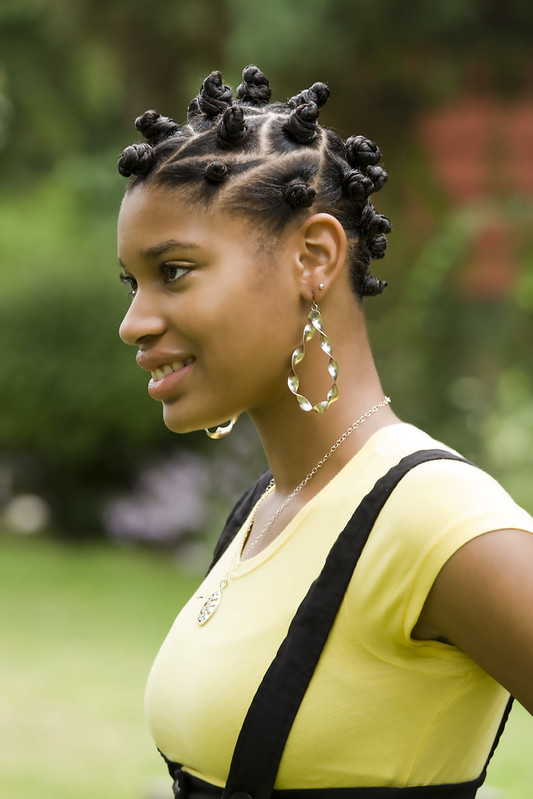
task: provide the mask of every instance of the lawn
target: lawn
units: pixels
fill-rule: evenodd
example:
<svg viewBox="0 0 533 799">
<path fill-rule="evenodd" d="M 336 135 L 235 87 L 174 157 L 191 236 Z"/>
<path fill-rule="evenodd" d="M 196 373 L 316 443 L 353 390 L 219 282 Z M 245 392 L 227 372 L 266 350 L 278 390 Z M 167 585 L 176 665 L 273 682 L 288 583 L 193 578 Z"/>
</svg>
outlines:
<svg viewBox="0 0 533 799">
<path fill-rule="evenodd" d="M 165 768 L 146 730 L 143 714 L 144 683 L 154 655 L 177 610 L 195 586 L 198 579 L 180 572 L 170 556 L 108 546 L 69 547 L 38 538 L 21 539 L 0 536 L 0 634 L 2 642 L 0 708 L 0 796 L 11 799 L 157 799 L 171 796 L 169 780 L 165 782 Z M 533 794 L 533 720 L 519 707 L 513 711 L 508 728 L 489 772 L 487 799 L 526 799 Z"/>
</svg>

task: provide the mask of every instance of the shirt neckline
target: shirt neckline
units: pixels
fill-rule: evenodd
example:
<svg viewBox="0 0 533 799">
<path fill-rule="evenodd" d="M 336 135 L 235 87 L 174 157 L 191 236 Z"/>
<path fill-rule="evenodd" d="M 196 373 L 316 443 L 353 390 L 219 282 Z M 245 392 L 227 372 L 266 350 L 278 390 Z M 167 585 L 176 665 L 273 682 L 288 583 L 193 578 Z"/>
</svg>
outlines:
<svg viewBox="0 0 533 799">
<path fill-rule="evenodd" d="M 295 533 L 312 511 L 315 505 L 328 493 L 335 490 L 336 484 L 341 481 L 346 473 L 352 470 L 356 462 L 362 461 L 374 451 L 379 440 L 384 434 L 389 434 L 392 428 L 404 428 L 410 425 L 403 422 L 396 422 L 390 425 L 385 425 L 372 433 L 362 446 L 338 472 L 303 506 L 272 541 L 263 549 L 257 553 L 243 560 L 239 557 L 231 578 L 236 579 L 244 576 L 260 566 L 275 555 Z M 244 541 L 243 530 L 247 530 L 259 504 L 271 488 L 264 492 L 254 505 L 232 543 L 233 557 L 237 547 L 242 548 Z"/>
</svg>

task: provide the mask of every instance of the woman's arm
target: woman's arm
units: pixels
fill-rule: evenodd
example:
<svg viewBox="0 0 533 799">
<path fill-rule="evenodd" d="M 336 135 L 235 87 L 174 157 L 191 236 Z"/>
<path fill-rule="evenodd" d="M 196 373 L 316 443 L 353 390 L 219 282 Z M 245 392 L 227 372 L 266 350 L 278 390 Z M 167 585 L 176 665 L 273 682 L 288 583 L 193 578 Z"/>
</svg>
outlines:
<svg viewBox="0 0 533 799">
<path fill-rule="evenodd" d="M 443 567 L 432 588 L 414 632 L 415 638 L 443 638 L 457 646 L 510 692 L 533 715 L 533 534 L 524 531 L 511 529 L 490 532 L 477 537 L 460 548 Z"/>
</svg>

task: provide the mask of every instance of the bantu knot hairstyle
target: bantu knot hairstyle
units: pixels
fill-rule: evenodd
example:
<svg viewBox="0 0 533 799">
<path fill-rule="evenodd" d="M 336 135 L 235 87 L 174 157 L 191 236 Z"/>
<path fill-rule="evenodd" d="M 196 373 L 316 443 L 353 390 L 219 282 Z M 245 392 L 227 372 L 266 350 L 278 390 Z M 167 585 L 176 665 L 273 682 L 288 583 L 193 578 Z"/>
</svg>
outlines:
<svg viewBox="0 0 533 799">
<path fill-rule="evenodd" d="M 290 113 L 288 118 L 283 127 L 284 131 L 293 139 L 297 142 L 303 144 L 311 144 L 317 137 L 319 133 L 318 118 L 319 109 L 315 102 L 309 102 L 296 107 Z"/>
<path fill-rule="evenodd" d="M 121 175 L 128 177 L 135 175 L 143 176 L 147 175 L 156 161 L 156 155 L 152 146 L 146 143 L 136 143 L 126 148 L 123 152 L 118 163 L 118 169 Z"/>
<path fill-rule="evenodd" d="M 240 214 L 254 221 L 255 225 L 272 233 L 279 232 L 288 224 L 315 212 L 326 212 L 336 217 L 344 227 L 349 243 L 351 283 L 358 297 L 379 294 L 387 284 L 370 274 L 371 261 L 384 257 L 391 225 L 389 220 L 375 210 L 369 198 L 386 184 L 387 174 L 380 165 L 381 153 L 376 144 L 362 135 L 352 136 L 345 141 L 318 123 L 319 112 L 331 94 L 326 84 L 318 82 L 290 98 L 287 103 L 270 103 L 271 91 L 268 80 L 258 67 L 249 64 L 244 70 L 234 99 L 231 89 L 223 83 L 221 73 L 215 70 L 204 80 L 198 95 L 189 103 L 186 122 L 183 126 L 151 109 L 137 118 L 135 125 L 146 141 L 128 146 L 120 157 L 118 167 L 121 174 L 130 178 L 130 190 L 143 181 L 186 191 L 188 200 L 208 209 L 218 203 L 226 212 Z"/>
<path fill-rule="evenodd" d="M 240 101 L 249 105 L 256 105 L 260 106 L 269 102 L 271 95 L 271 91 L 268 80 L 261 71 L 255 65 L 250 65 L 243 70 L 242 77 L 244 82 L 237 87 L 237 97 Z"/>
<path fill-rule="evenodd" d="M 230 147 L 242 145 L 246 138 L 248 127 L 244 117 L 244 112 L 242 108 L 238 106 L 232 105 L 226 109 L 217 125 L 217 141 L 220 146 L 226 146 Z"/>
<path fill-rule="evenodd" d="M 135 125 L 136 128 L 146 139 L 150 144 L 155 145 L 169 136 L 175 133 L 179 130 L 179 126 L 172 119 L 163 116 L 156 111 L 150 110 L 135 119 Z"/>
<path fill-rule="evenodd" d="M 192 102 L 188 108 L 194 107 L 194 114 L 202 114 L 209 118 L 217 116 L 228 108 L 232 104 L 233 100 L 232 92 L 229 86 L 223 85 L 220 71 L 214 71 L 204 80 L 199 94 Z"/>
<path fill-rule="evenodd" d="M 326 83 L 316 82 L 309 88 L 291 98 L 288 103 L 290 107 L 294 108 L 307 103 L 312 102 L 316 104 L 319 107 L 323 106 L 326 102 L 330 95 L 330 91 Z"/>
<path fill-rule="evenodd" d="M 220 161 L 216 160 L 207 164 L 205 168 L 205 178 L 213 183 L 222 183 L 226 178 L 228 171 L 226 164 Z"/>
<path fill-rule="evenodd" d="M 310 207 L 314 202 L 316 195 L 316 190 L 300 179 L 295 179 L 286 185 L 283 193 L 286 200 L 293 208 L 306 207 Z"/>
</svg>

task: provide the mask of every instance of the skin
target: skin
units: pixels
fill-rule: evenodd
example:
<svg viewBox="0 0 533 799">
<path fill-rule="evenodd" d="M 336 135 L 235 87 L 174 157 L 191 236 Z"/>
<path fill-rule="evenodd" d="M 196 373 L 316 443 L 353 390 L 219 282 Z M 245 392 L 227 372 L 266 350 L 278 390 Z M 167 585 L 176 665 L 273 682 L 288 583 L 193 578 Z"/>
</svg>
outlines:
<svg viewBox="0 0 533 799">
<path fill-rule="evenodd" d="M 529 712 L 533 714 L 533 582 L 533 534 L 518 530 L 501 530 L 487 533 L 466 544 L 452 556 L 442 569 L 433 586 L 414 632 L 414 637 L 424 639 L 444 638 L 453 643 L 507 689 Z"/>
<path fill-rule="evenodd" d="M 329 214 L 315 214 L 288 227 L 269 247 L 262 246 L 249 222 L 215 209 L 209 213 L 193 208 L 178 193 L 146 184 L 127 192 L 120 212 L 118 230 L 119 258 L 134 296 L 119 331 L 123 341 L 137 348 L 139 365 L 149 370 L 173 361 L 193 360 L 166 382 L 162 401 L 165 424 L 174 432 L 186 432 L 220 424 L 246 411 L 256 426 L 277 486 L 259 507 L 253 530 L 261 530 L 272 514 L 354 420 L 384 397 L 371 352 L 361 307 L 349 287 L 346 263 L 346 236 L 340 223 Z M 412 635 L 416 638 L 445 640 L 459 647 L 533 712 L 533 579 L 533 535 L 519 530 L 490 531 L 460 548 L 440 571 Z M 303 413 L 286 387 L 291 351 L 299 345 L 313 295 L 319 300 L 322 316 L 338 362 L 353 364 L 341 373 L 338 399 L 325 414 Z M 389 406 L 372 415 L 357 429 L 275 521 L 261 542 L 254 546 L 254 555 L 269 543 L 304 505 L 345 465 L 377 429 L 399 421 Z M 301 392 L 314 402 L 324 397 L 330 384 L 316 337 L 298 371 Z"/>
</svg>

